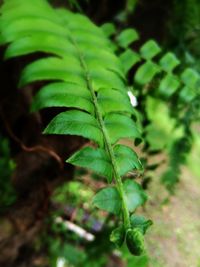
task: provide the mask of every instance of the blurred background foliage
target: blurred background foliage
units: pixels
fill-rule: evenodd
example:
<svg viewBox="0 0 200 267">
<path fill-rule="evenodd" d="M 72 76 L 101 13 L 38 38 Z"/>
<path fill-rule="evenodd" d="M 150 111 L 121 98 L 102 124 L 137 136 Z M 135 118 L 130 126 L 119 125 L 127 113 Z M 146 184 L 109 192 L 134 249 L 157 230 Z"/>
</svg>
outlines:
<svg viewBox="0 0 200 267">
<path fill-rule="evenodd" d="M 199 95 L 190 102 L 179 104 L 176 93 L 172 98 L 157 94 L 156 87 L 158 77 L 151 82 L 149 90 L 133 87 L 132 91 L 137 98 L 139 114 L 142 118 L 144 132 L 145 144 L 141 151 L 141 159 L 146 168 L 142 182 L 150 197 L 149 203 L 141 209 L 141 213 L 153 219 L 154 223 L 153 229 L 147 236 L 147 254 L 140 257 L 132 257 L 124 246 L 119 252 L 109 240 L 109 234 L 115 226 L 115 218 L 111 215 L 96 209 L 91 205 L 91 198 L 98 189 L 104 185 L 103 178 L 81 169 L 76 169 L 72 180 L 59 184 L 50 196 L 50 208 L 41 233 L 32 243 L 31 248 L 35 256 L 31 266 L 50 267 L 117 267 L 200 267 L 199 245 L 200 233 L 200 216 L 199 212 L 200 196 L 200 148 L 199 107 L 200 99 Z M 130 45 L 131 49 L 138 51 L 142 44 L 150 39 L 155 39 L 165 52 L 170 51 L 174 52 L 181 62 L 179 72 L 189 66 L 200 72 L 200 0 L 171 0 L 167 1 L 157 0 L 152 1 L 142 0 L 113 1 L 109 0 L 94 1 L 90 0 L 50 0 L 54 6 L 63 6 L 86 15 L 99 25 L 109 22 L 113 24 L 114 33 L 118 33 L 122 30 L 128 28 L 135 28 L 141 37 L 137 42 Z M 13 156 L 16 152 L 10 144 L 9 137 L 0 135 L 0 210 L 3 215 L 9 207 L 15 203 L 18 198 L 12 179 L 16 164 Z M 174 191 L 174 185 L 180 178 L 180 182 Z M 130 73 L 131 80 L 135 70 L 135 66 Z M 116 39 L 111 37 L 113 43 L 117 46 Z M 166 185 L 168 192 L 160 183 Z M 132 173 L 131 177 L 139 179 Z M 188 165 L 183 169 L 182 164 Z M 174 194 L 172 197 L 169 192 Z"/>
<path fill-rule="evenodd" d="M 1 135 L 0 136 L 0 168 L 1 172 L 0 179 L 0 212 L 10 205 L 12 205 L 15 201 L 17 196 L 14 188 L 11 181 L 11 176 L 15 168 L 15 163 L 12 159 L 11 157 L 10 150 L 9 140 Z"/>
</svg>

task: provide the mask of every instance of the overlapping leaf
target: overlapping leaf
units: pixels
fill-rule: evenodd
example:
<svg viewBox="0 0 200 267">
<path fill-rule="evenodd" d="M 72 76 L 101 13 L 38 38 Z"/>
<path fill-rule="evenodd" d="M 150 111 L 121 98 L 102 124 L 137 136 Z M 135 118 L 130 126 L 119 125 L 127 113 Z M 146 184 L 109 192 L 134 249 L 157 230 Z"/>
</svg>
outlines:
<svg viewBox="0 0 200 267">
<path fill-rule="evenodd" d="M 36 111 L 43 108 L 50 107 L 73 107 L 81 109 L 86 111 L 92 114 L 94 114 L 94 106 L 92 102 L 91 101 L 91 97 L 89 91 L 85 88 L 73 83 L 60 82 L 58 83 L 52 83 L 44 87 L 38 92 L 32 105 L 32 111 Z"/>
<path fill-rule="evenodd" d="M 109 182 L 111 182 L 114 175 L 111 161 L 108 154 L 104 149 L 97 148 L 85 147 L 77 152 L 66 161 L 74 165 L 82 167 L 86 167 L 107 178 Z M 126 146 L 122 145 L 116 145 L 113 150 L 114 150 L 114 154 L 115 156 L 116 162 L 119 172 L 119 174 L 123 176 L 124 175 L 129 171 L 134 170 L 132 169 L 141 170 L 142 166 L 138 158 L 136 153 L 130 148 Z"/>
<path fill-rule="evenodd" d="M 129 211 L 132 212 L 139 206 L 144 204 L 145 203 L 147 199 L 147 195 L 144 192 L 141 186 L 134 181 L 133 181 L 129 179 L 124 182 L 124 188 L 126 195 L 126 200 Z"/>
<path fill-rule="evenodd" d="M 86 167 L 90 169 L 103 176 L 107 177 L 109 181 L 112 181 L 113 171 L 112 172 L 112 167 L 109 156 L 108 155 L 105 151 L 104 149 L 95 149 L 91 147 L 85 147 L 77 152 L 68 159 L 67 162 L 77 166 Z"/>
<path fill-rule="evenodd" d="M 93 205 L 96 206 L 96 207 L 104 210 L 115 214 L 119 214 L 121 210 L 121 199 L 119 194 L 116 188 L 114 187 L 109 187 L 101 189 L 94 197 L 93 200 Z"/>
<path fill-rule="evenodd" d="M 101 189 L 94 197 L 93 200 L 93 205 L 99 208 L 110 212 L 115 214 L 119 214 L 122 208 L 122 200 L 118 191 L 116 187 L 109 187 Z M 126 195 L 125 194 L 126 202 L 129 211 L 132 212 L 139 206 L 144 204 L 147 199 L 146 195 L 143 191 L 141 186 L 135 182 L 129 179 L 125 181 L 123 185 Z"/>
<path fill-rule="evenodd" d="M 101 146 L 103 145 L 103 138 L 101 130 L 97 121 L 94 117 L 87 113 L 81 111 L 75 110 L 71 110 L 73 111 L 69 111 L 63 112 L 56 116 L 49 124 L 44 131 L 44 133 L 49 134 L 56 134 L 75 135 L 79 135 L 89 139 L 93 140 L 98 144 Z"/>
</svg>

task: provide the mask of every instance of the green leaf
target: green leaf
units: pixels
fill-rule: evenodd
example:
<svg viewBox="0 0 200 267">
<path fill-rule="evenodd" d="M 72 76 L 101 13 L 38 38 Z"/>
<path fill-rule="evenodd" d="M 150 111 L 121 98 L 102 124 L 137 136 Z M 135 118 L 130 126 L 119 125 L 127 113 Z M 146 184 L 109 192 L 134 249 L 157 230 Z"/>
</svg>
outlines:
<svg viewBox="0 0 200 267">
<path fill-rule="evenodd" d="M 59 38 L 59 43 L 58 41 L 58 37 L 54 34 L 47 32 L 39 33 L 37 32 L 33 35 L 24 37 L 16 40 L 9 45 L 6 51 L 5 56 L 6 59 L 14 57 L 28 54 L 38 52 L 38 51 L 51 54 L 55 54 L 61 57 L 65 54 L 68 53 L 75 54 L 75 50 L 74 50 L 73 46 L 67 43 L 65 38 L 61 36 Z M 41 41 L 42 38 L 42 43 Z"/>
<path fill-rule="evenodd" d="M 121 176 L 125 175 L 128 171 L 130 171 L 134 169 L 141 170 L 142 168 L 141 162 L 139 160 L 136 153 L 129 147 L 119 144 L 114 147 L 114 152 L 116 160 L 117 165 Z"/>
<path fill-rule="evenodd" d="M 153 224 L 152 220 L 147 220 L 145 217 L 141 216 L 139 216 L 134 214 L 132 215 L 131 215 L 130 219 L 131 225 L 133 228 L 137 228 L 141 229 L 142 233 L 145 234 L 148 228 Z"/>
<path fill-rule="evenodd" d="M 120 78 L 124 81 L 124 73 L 123 68 L 120 61 L 114 54 L 109 51 L 101 50 L 99 51 L 98 47 L 88 47 L 87 43 L 86 46 L 83 48 L 85 49 L 84 56 L 85 62 L 86 62 L 89 69 L 90 69 L 90 73 L 92 73 L 92 70 L 97 69 L 98 71 L 103 69 L 102 68 L 103 66 L 104 70 L 106 70 L 113 75 L 113 71 L 115 75 L 116 76 Z M 113 86 L 112 84 L 111 89 Z"/>
<path fill-rule="evenodd" d="M 135 81 L 139 84 L 144 85 L 149 83 L 150 82 L 151 82 L 155 75 L 159 73 L 160 71 L 160 70 L 159 66 L 152 62 L 152 61 L 148 61 L 141 66 L 140 66 L 135 75 Z"/>
<path fill-rule="evenodd" d="M 120 90 L 114 89 L 100 89 L 98 92 L 97 99 L 101 109 L 102 114 L 105 115 L 106 113 L 115 112 L 133 113 L 133 109 L 130 102 L 128 95 L 125 90 L 124 92 Z"/>
<path fill-rule="evenodd" d="M 4 1 L 4 3 L 2 7 L 1 5 L 2 17 L 4 18 L 2 23 L 5 22 L 7 23 L 8 21 L 10 22 L 20 17 L 25 13 L 29 18 L 33 13 L 38 12 L 36 14 L 40 17 L 44 16 L 46 18 L 55 22 L 59 20 L 58 19 L 55 15 L 54 11 L 51 8 L 47 1 L 35 0 L 34 4 L 28 1 L 20 0 L 17 0 L 13 1 Z"/>
<path fill-rule="evenodd" d="M 123 48 L 127 48 L 130 44 L 139 39 L 139 36 L 137 32 L 133 29 L 126 29 L 120 33 L 117 37 L 116 39 L 120 47 L 121 46 Z"/>
<path fill-rule="evenodd" d="M 64 59 L 53 57 L 41 59 L 34 62 L 30 64 L 24 69 L 20 82 L 20 86 L 23 86 L 29 83 L 37 81 L 46 80 L 60 80 L 65 82 L 69 82 L 78 84 L 84 87 L 86 87 L 86 81 L 84 76 L 83 71 L 78 60 L 74 57 L 72 56 L 65 59 Z"/>
<path fill-rule="evenodd" d="M 114 24 L 112 23 L 104 23 L 101 27 L 106 36 L 109 37 L 115 34 L 116 32 L 116 28 Z"/>
<path fill-rule="evenodd" d="M 187 68 L 181 75 L 181 79 L 183 83 L 189 87 L 191 87 L 195 88 L 197 85 L 197 83 L 200 79 L 200 77 L 198 73 L 194 70 L 190 68 Z"/>
<path fill-rule="evenodd" d="M 67 162 L 77 166 L 84 167 L 86 167 L 92 170 L 105 177 L 107 177 L 109 182 L 113 181 L 112 180 L 112 166 L 109 158 L 105 151 L 105 150 L 98 148 L 100 149 L 95 149 L 91 147 L 86 147 L 73 154 L 67 161 Z"/>
<path fill-rule="evenodd" d="M 66 32 L 65 28 L 51 20 L 45 19 L 47 18 L 33 17 L 25 17 L 26 12 L 22 17 L 12 21 L 11 22 L 6 24 L 6 28 L 3 32 L 4 41 L 7 42 L 11 42 L 16 40 L 22 38 L 32 35 L 36 32 L 38 33 L 47 32 L 54 34 L 58 36 L 66 36 Z"/>
<path fill-rule="evenodd" d="M 168 98 L 169 97 L 176 92 L 176 91 L 180 85 L 180 82 L 176 76 L 172 74 L 167 74 L 161 81 L 161 82 L 159 86 L 159 92 L 164 96 Z"/>
<path fill-rule="evenodd" d="M 164 55 L 161 59 L 159 63 L 163 70 L 165 70 L 167 72 L 172 72 L 176 66 L 177 66 L 181 63 L 180 62 L 174 54 L 170 52 L 168 52 L 168 53 Z"/>
<path fill-rule="evenodd" d="M 111 182 L 114 175 L 113 172 L 112 165 L 108 156 L 104 150 L 102 149 L 95 149 L 91 147 L 85 147 L 74 154 L 66 161 L 69 163 L 82 167 L 86 167 L 92 170 L 105 177 L 107 177 L 109 182 Z M 126 146 L 122 145 L 119 144 L 114 147 L 114 152 L 116 161 L 119 171 L 120 175 L 123 175 L 132 170 L 135 169 L 141 170 L 142 168 L 141 162 L 139 160 L 136 153 L 130 148 Z"/>
<path fill-rule="evenodd" d="M 186 103 L 190 103 L 195 97 L 196 96 L 196 92 L 195 92 L 194 88 L 188 86 L 184 86 L 181 90 L 179 94 L 180 99 Z"/>
<path fill-rule="evenodd" d="M 150 60 L 151 59 L 161 52 L 161 49 L 157 43 L 154 40 L 150 40 L 146 42 L 140 49 L 140 53 L 143 58 L 147 60 Z"/>
<path fill-rule="evenodd" d="M 127 11 L 124 12 L 126 12 L 130 15 L 131 14 L 133 14 L 136 7 L 138 3 L 138 0 L 127 0 L 126 7 Z"/>
<path fill-rule="evenodd" d="M 141 138 L 141 135 L 137 128 L 136 124 L 135 123 L 130 117 L 124 115 L 118 114 L 116 114 L 112 113 L 114 114 L 109 114 L 105 116 L 104 122 L 107 130 L 109 134 L 111 143 L 113 144 L 120 139 L 125 138 Z"/>
<path fill-rule="evenodd" d="M 139 206 L 143 205 L 146 201 L 147 200 L 147 196 L 144 192 L 142 188 L 139 184 L 132 180 L 128 179 L 124 182 L 124 184 L 123 185 L 125 193 L 126 201 L 129 211 L 131 212 L 135 211 L 135 209 Z"/>
<path fill-rule="evenodd" d="M 93 82 L 93 86 L 95 89 L 95 91 L 97 91 L 101 88 L 116 88 L 120 90 L 124 91 L 127 89 L 125 83 L 124 85 L 124 81 L 121 76 L 118 75 L 115 71 L 108 69 L 101 68 L 100 66 L 97 66 L 90 71 L 90 76 Z"/>
<path fill-rule="evenodd" d="M 89 91 L 85 88 L 75 84 L 71 83 L 64 83 L 59 82 L 61 83 L 52 83 L 42 88 L 36 95 L 32 104 L 32 111 L 36 111 L 43 108 L 52 107 L 73 107 L 81 109 L 89 112 L 93 114 L 94 114 L 94 107 L 92 102 L 91 101 L 91 95 Z"/>
<path fill-rule="evenodd" d="M 130 69 L 137 63 L 141 60 L 140 55 L 135 52 L 130 49 L 125 50 L 123 53 L 121 53 L 119 57 L 122 63 L 125 73 L 127 74 Z"/>
<path fill-rule="evenodd" d="M 108 187 L 102 189 L 94 196 L 93 201 L 93 205 L 99 208 L 104 210 L 115 214 L 119 214 L 121 210 L 121 199 L 119 194 L 116 188 L 114 187 Z"/>
<path fill-rule="evenodd" d="M 57 248 L 58 258 L 62 258 L 66 259 L 69 263 L 75 266 L 81 266 L 86 259 L 86 254 L 80 249 L 79 249 L 76 247 L 69 244 L 61 244 L 59 249 L 58 250 Z M 52 239 L 52 243 L 56 240 Z"/>
<path fill-rule="evenodd" d="M 102 133 L 99 127 L 99 125 L 96 119 L 92 116 L 91 115 L 81 111 L 71 110 L 73 111 L 69 111 L 63 112 L 56 116 L 49 124 L 44 131 L 45 134 L 52 134 L 73 135 L 78 135 L 92 140 L 99 144 L 101 147 L 103 144 L 103 140 Z"/>
</svg>

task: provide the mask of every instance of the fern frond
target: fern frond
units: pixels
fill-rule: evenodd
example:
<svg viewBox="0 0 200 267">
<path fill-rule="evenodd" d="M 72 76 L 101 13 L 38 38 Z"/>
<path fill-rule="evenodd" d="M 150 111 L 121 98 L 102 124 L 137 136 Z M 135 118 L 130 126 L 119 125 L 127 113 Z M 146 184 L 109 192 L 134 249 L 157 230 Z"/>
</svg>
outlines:
<svg viewBox="0 0 200 267">
<path fill-rule="evenodd" d="M 172 192 L 179 179 L 181 165 L 186 162 L 186 155 L 189 151 L 188 144 L 192 147 L 192 135 L 190 130 L 192 123 L 199 120 L 199 115 L 198 106 L 200 91 L 199 92 L 200 76 L 198 72 L 191 68 L 183 69 L 179 67 L 181 62 L 174 53 L 170 52 L 164 53 L 156 41 L 152 40 L 147 41 L 137 52 L 129 48 L 129 45 L 137 40 L 136 35 L 138 36 L 133 29 L 124 29 L 115 40 L 115 50 L 120 54 L 119 58 L 124 66 L 124 72 L 128 75 L 133 66 L 136 70 L 133 79 L 130 83 L 130 85 L 139 98 L 140 104 L 140 108 L 147 113 L 143 112 L 144 122 L 144 134 L 145 148 L 147 155 L 155 150 L 159 151 L 164 148 L 166 149 L 169 157 L 169 164 L 168 168 L 161 179 L 168 189 Z M 165 110 L 170 111 L 165 114 L 168 121 L 164 122 L 164 114 L 160 117 L 153 112 L 159 112 L 159 108 L 161 113 Z M 170 127 L 174 137 L 164 138 L 163 134 L 168 136 Z M 154 107 L 149 108 L 149 99 L 153 99 Z M 171 127 L 163 126 L 171 121 Z M 151 169 L 150 165 L 145 169 Z M 101 29 L 105 30 L 104 25 Z M 182 143 L 182 149 L 179 148 Z M 150 117 L 150 110 L 152 114 Z M 164 105 L 166 109 L 163 109 Z"/>
<path fill-rule="evenodd" d="M 105 36 L 101 29 L 96 26 L 85 16 L 62 9 L 54 9 L 44 0 L 29 1 L 23 0 L 5 0 L 1 10 L 1 18 L 0 27 L 2 35 L 0 43 L 8 45 L 5 55 L 7 59 L 32 53 L 41 52 L 48 54 L 27 65 L 23 71 L 19 85 L 24 86 L 32 82 L 49 81 L 49 85 L 42 87 L 36 96 L 32 107 L 33 111 L 47 107 L 60 107 L 73 108 L 57 115 L 49 124 L 43 132 L 47 134 L 79 135 L 94 141 L 99 148 L 86 147 L 71 156 L 68 162 L 80 166 L 87 166 L 93 170 L 107 177 L 110 183 L 114 177 L 119 203 L 113 203 L 112 211 L 118 204 L 123 215 L 125 227 L 130 229 L 129 207 L 133 193 L 138 201 L 137 206 L 145 202 L 146 198 L 139 198 L 142 189 L 127 183 L 125 190 L 120 176 L 132 169 L 141 169 L 141 165 L 135 153 L 132 149 L 122 145 L 115 145 L 120 138 L 141 138 L 141 134 L 131 116 L 133 112 L 127 93 L 127 84 L 124 70 L 119 59 L 114 54 L 109 40 Z M 101 203 L 98 207 L 106 209 L 105 203 Z M 106 191 L 111 189 L 107 187 L 101 194 L 101 199 Z M 110 202 L 114 200 L 110 196 Z M 128 190 L 127 198 L 125 195 Z"/>
</svg>

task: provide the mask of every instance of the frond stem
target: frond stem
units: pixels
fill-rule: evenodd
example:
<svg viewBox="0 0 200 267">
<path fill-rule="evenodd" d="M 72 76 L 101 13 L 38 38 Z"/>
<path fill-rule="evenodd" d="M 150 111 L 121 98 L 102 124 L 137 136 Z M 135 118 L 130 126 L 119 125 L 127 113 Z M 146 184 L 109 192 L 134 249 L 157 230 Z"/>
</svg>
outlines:
<svg viewBox="0 0 200 267">
<path fill-rule="evenodd" d="M 103 134 L 105 145 L 109 154 L 114 173 L 114 181 L 115 179 L 117 189 L 121 198 L 122 203 L 122 207 L 123 219 L 125 228 L 129 228 L 130 226 L 129 211 L 126 202 L 126 198 L 125 194 L 121 177 L 119 174 L 119 172 L 115 157 L 113 148 L 110 141 L 109 135 L 105 126 L 103 119 L 94 89 L 92 85 L 89 72 L 83 56 L 75 40 L 71 38 L 71 39 L 73 43 L 77 50 L 80 61 L 81 66 L 82 66 L 85 73 L 86 83 L 87 81 L 87 86 L 90 92 L 92 97 L 93 103 L 95 107 L 96 116 L 101 128 Z"/>
</svg>

